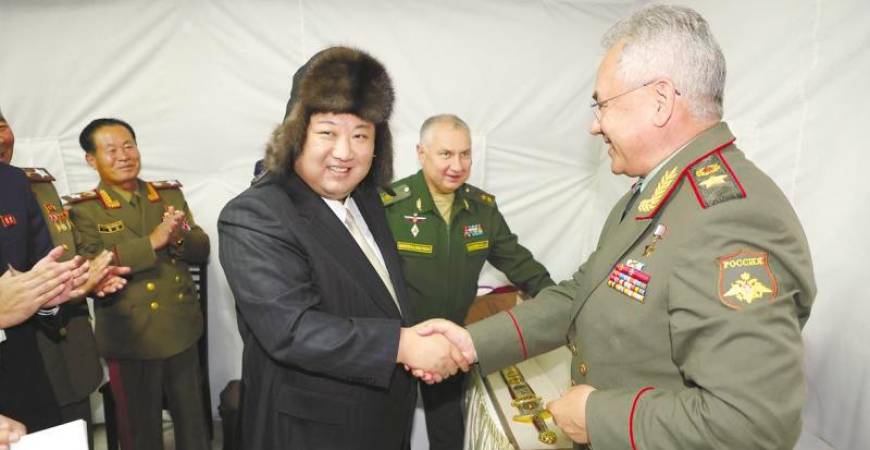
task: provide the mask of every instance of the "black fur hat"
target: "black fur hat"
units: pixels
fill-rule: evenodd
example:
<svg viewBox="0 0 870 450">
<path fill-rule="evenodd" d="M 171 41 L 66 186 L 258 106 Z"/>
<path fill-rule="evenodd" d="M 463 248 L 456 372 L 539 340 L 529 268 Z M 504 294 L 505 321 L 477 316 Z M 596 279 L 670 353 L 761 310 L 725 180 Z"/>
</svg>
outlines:
<svg viewBox="0 0 870 450">
<path fill-rule="evenodd" d="M 284 121 L 274 132 L 266 150 L 265 168 L 272 173 L 284 176 L 292 172 L 295 160 L 301 153 L 311 115 L 317 113 L 350 113 L 375 125 L 375 157 L 372 167 L 362 183 L 369 183 L 379 187 L 387 187 L 393 176 L 393 161 L 392 140 L 388 122 L 392 109 L 394 94 L 391 81 L 383 65 L 365 52 L 347 47 L 331 47 L 317 53 L 295 73 L 290 98 L 287 104 Z"/>
</svg>

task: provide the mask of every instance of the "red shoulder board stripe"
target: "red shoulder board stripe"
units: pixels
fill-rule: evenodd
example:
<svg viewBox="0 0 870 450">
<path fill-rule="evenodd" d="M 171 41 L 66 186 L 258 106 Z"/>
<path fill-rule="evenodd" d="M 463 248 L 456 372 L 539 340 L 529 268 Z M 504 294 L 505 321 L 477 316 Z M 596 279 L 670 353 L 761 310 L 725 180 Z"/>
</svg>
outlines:
<svg viewBox="0 0 870 450">
<path fill-rule="evenodd" d="M 658 212 L 667 202 L 676 189 L 680 184 L 682 179 L 686 176 L 694 165 L 715 153 L 721 154 L 721 150 L 731 145 L 734 141 L 734 139 L 732 139 L 727 142 L 709 151 L 689 164 L 681 171 L 664 196 L 652 211 L 645 215 L 635 217 L 635 220 L 648 220 L 655 216 Z M 694 183 L 692 188 L 695 188 Z"/>
<path fill-rule="evenodd" d="M 720 148 L 700 158 L 689 165 L 687 174 L 696 198 L 701 206 L 705 209 L 714 205 L 736 199 L 746 198 L 745 190 L 728 163 Z"/>
</svg>

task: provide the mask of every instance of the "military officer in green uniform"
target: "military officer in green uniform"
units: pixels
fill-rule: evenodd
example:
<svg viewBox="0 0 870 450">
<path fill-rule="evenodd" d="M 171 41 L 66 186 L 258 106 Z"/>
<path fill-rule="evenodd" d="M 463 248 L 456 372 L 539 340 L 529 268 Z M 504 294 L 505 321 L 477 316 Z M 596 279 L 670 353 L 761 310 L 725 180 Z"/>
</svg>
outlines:
<svg viewBox="0 0 870 450">
<path fill-rule="evenodd" d="M 87 303 L 82 299 L 64 304 L 58 311 L 59 330 L 42 327 L 36 335 L 37 342 L 53 392 L 60 407 L 61 421 L 66 422 L 84 418 L 88 427 L 89 447 L 93 448 L 92 418 L 89 397 L 102 383 L 103 371 L 97 351 Z M 68 261 L 76 255 L 73 228 L 68 212 L 64 209 L 53 183 L 54 179 L 44 168 L 21 168 L 30 182 L 30 186 L 45 221 L 53 244 L 64 248 L 64 252 L 57 261 Z M 103 291 L 115 291 L 126 285 L 126 280 L 116 275 L 130 269 L 111 268 L 112 274 L 96 288 L 98 297 L 104 295 Z M 5 126 L 4 149 L 0 162 L 10 163 L 14 153 L 14 135 L 6 118 L 0 112 L 0 126 Z"/>
<path fill-rule="evenodd" d="M 177 182 L 146 182 L 139 179 L 140 159 L 135 133 L 130 125 L 118 119 L 96 119 L 83 129 L 79 141 L 86 154 L 86 161 L 100 174 L 100 182 L 95 190 L 70 196 L 71 218 L 77 230 L 77 247 L 82 255 L 93 255 L 105 249 L 113 252 L 117 263 L 132 267 L 132 272 L 125 290 L 96 304 L 96 338 L 99 351 L 109 366 L 110 384 L 117 406 L 119 431 L 122 447 L 126 450 L 150 450 L 162 448 L 161 409 L 165 397 L 174 425 L 176 449 L 203 450 L 208 448 L 197 342 L 203 331 L 203 319 L 195 286 L 187 265 L 205 263 L 209 254 L 209 237 L 196 225 Z"/>
<path fill-rule="evenodd" d="M 610 211 L 596 249 L 572 277 L 511 310 L 470 326 L 468 332 L 445 321 L 432 322 L 430 329 L 443 332 L 487 373 L 566 344 L 571 353 L 571 388 L 547 406 L 558 426 L 582 448 L 664 450 L 743 449 L 792 449 L 799 436 L 806 388 L 802 365 L 803 352 L 801 329 L 808 317 L 816 292 L 809 248 L 799 221 L 782 191 L 737 148 L 733 134 L 721 119 L 726 62 L 703 17 L 689 8 L 655 5 L 644 8 L 611 28 L 603 40 L 608 51 L 599 66 L 595 88 L 591 133 L 602 136 L 608 147 L 612 172 L 641 179 Z"/>
<path fill-rule="evenodd" d="M 471 139 L 468 125 L 457 116 L 447 114 L 430 117 L 422 124 L 417 152 L 422 169 L 413 175 L 392 184 L 393 193 L 381 193 L 390 226 L 402 258 L 404 274 L 415 319 L 420 321 L 443 316 L 461 324 L 476 294 L 480 272 L 485 260 L 504 272 L 512 282 L 531 295 L 554 283 L 543 265 L 536 261 L 529 250 L 520 245 L 500 212 L 492 195 L 466 183 L 471 170 Z M 420 385 L 425 409 L 430 448 L 434 450 L 462 448 L 464 423 L 461 408 L 461 397 L 464 375 L 460 374 L 436 385 Z"/>
<path fill-rule="evenodd" d="M 37 333 L 37 341 L 49 379 L 61 410 L 62 421 L 66 422 L 80 418 L 85 420 L 88 425 L 89 448 L 93 448 L 92 416 L 90 402 L 90 394 L 98 389 L 103 380 L 103 371 L 97 350 L 87 303 L 83 300 L 76 303 L 68 303 L 61 308 L 60 313 L 63 317 L 65 324 L 55 336 L 44 333 Z M 54 245 L 61 245 L 67 250 L 60 260 L 65 260 L 75 256 L 75 241 L 72 224 L 68 212 L 63 207 L 53 183 L 54 179 L 45 169 L 29 168 L 22 168 L 31 183 L 31 189 L 39 205 Z"/>
</svg>

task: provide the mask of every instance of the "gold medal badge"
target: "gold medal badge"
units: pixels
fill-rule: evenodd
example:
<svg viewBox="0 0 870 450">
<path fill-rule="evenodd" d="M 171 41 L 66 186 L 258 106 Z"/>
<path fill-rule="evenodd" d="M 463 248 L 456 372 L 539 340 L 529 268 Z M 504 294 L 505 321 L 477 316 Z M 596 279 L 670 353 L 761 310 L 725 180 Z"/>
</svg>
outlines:
<svg viewBox="0 0 870 450">
<path fill-rule="evenodd" d="M 765 298 L 771 301 L 776 297 L 778 287 L 776 280 L 769 266 L 768 256 L 767 252 L 759 252 L 739 251 L 739 252 L 719 258 L 719 299 L 728 307 L 737 310 Z"/>
</svg>

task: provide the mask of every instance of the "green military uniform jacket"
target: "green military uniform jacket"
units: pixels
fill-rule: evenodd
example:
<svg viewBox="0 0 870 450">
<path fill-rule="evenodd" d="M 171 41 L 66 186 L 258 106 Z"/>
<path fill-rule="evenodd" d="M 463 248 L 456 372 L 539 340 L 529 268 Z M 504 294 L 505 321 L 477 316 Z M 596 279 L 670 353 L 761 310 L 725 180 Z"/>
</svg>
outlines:
<svg viewBox="0 0 870 450">
<path fill-rule="evenodd" d="M 102 183 L 94 190 L 68 197 L 71 208 L 71 217 L 77 231 L 77 248 L 81 254 L 92 258 L 105 248 L 115 253 L 115 264 L 133 268 L 125 289 L 95 303 L 96 325 L 95 333 L 100 354 L 106 358 L 121 359 L 164 359 L 177 354 L 195 344 L 203 330 L 203 319 L 195 286 L 187 265 L 206 263 L 210 249 L 208 236 L 195 224 L 178 182 L 146 182 L 139 180 L 138 199 L 139 206 L 135 207 L 109 186 Z M 184 212 L 190 229 L 180 244 L 171 243 L 156 253 L 151 247 L 149 235 L 162 220 L 164 211 L 169 206 Z"/>
<path fill-rule="evenodd" d="M 439 213 L 426 184 L 422 171 L 396 182 L 392 186 L 395 195 L 381 193 L 389 224 L 403 262 L 403 271 L 415 319 L 421 321 L 436 317 L 445 317 L 462 324 L 477 291 L 478 279 L 485 260 L 506 274 L 511 281 L 525 291 L 533 295 L 543 288 L 554 284 L 545 267 L 535 260 L 529 250 L 519 244 L 516 235 L 512 233 L 496 205 L 494 197 L 467 183 L 456 191 L 451 213 L 452 217 L 449 227 Z"/>
<path fill-rule="evenodd" d="M 802 367 L 803 352 L 801 332 L 816 292 L 809 248 L 797 217 L 780 189 L 738 150 L 728 126 L 721 123 L 700 134 L 661 168 L 642 190 L 637 200 L 620 221 L 631 195 L 622 198 L 608 216 L 596 250 L 570 279 L 540 293 L 536 299 L 470 327 L 482 370 L 486 373 L 565 344 L 572 352 L 572 382 L 597 387 L 587 400 L 586 415 L 591 446 L 596 449 L 691 450 L 716 449 L 792 449 L 799 435 L 806 388 Z"/>
<path fill-rule="evenodd" d="M 67 303 L 62 306 L 58 314 L 64 324 L 57 334 L 47 333 L 45 329 L 37 333 L 37 340 L 51 385 L 59 404 L 63 406 L 84 400 L 101 385 L 103 373 L 99 359 L 87 304 L 85 301 Z M 31 188 L 42 213 L 54 246 L 61 245 L 66 249 L 60 260 L 67 261 L 76 255 L 73 225 L 68 213 L 63 207 L 59 196 L 53 184 L 54 178 L 43 168 L 22 168 L 31 183 Z"/>
</svg>

